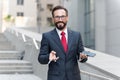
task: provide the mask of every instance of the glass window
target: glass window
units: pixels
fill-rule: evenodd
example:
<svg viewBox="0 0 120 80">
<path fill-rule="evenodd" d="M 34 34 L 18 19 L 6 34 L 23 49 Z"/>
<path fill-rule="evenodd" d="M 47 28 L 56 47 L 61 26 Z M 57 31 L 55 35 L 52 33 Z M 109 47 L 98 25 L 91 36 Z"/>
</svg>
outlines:
<svg viewBox="0 0 120 80">
<path fill-rule="evenodd" d="M 24 15 L 24 13 L 22 12 L 17 12 L 17 16 L 19 16 L 23 17 Z"/>
<path fill-rule="evenodd" d="M 50 11 L 52 11 L 53 5 L 51 4 L 47 4 L 47 9 Z"/>
<path fill-rule="evenodd" d="M 53 26 L 52 17 L 48 17 L 47 19 L 47 23 L 49 26 Z"/>
<path fill-rule="evenodd" d="M 95 18 L 94 13 L 95 13 L 94 10 L 95 12 L 94 7 L 94 0 L 85 0 L 85 32 L 84 30 L 85 34 L 84 38 L 85 42 L 85 46 L 92 49 L 95 49 L 95 27 L 94 22 L 95 24 L 95 20 L 94 16 Z"/>
<path fill-rule="evenodd" d="M 24 0 L 17 0 L 17 5 L 24 5 Z"/>
</svg>

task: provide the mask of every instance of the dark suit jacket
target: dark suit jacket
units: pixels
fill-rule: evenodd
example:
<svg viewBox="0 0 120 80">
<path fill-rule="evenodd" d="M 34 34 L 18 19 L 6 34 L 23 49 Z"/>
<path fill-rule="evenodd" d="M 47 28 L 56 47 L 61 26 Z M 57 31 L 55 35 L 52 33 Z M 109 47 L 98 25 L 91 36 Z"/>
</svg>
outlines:
<svg viewBox="0 0 120 80">
<path fill-rule="evenodd" d="M 59 58 L 56 62 L 52 61 L 49 65 L 48 72 L 48 80 L 66 80 L 66 77 L 68 78 L 67 80 L 81 80 L 80 77 L 80 73 L 78 65 L 78 60 L 80 52 L 82 52 L 84 50 L 82 42 L 81 36 L 79 32 L 75 32 L 68 29 L 68 51 L 66 54 L 63 48 L 59 37 L 57 33 L 56 29 L 55 29 L 51 31 L 46 33 L 43 33 L 41 44 L 40 52 L 38 57 L 38 61 L 42 64 L 48 64 L 49 60 L 49 54 L 53 49 L 56 53 L 56 56 L 60 57 Z"/>
</svg>

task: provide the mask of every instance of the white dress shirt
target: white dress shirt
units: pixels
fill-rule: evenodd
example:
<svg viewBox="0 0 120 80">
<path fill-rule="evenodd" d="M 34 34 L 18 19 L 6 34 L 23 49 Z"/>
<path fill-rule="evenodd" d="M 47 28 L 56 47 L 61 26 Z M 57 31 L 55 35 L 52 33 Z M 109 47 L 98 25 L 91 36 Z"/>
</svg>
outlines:
<svg viewBox="0 0 120 80">
<path fill-rule="evenodd" d="M 68 44 L 68 32 L 66 27 L 64 31 L 65 33 L 65 36 Z M 61 31 L 56 28 L 56 30 L 59 36 L 59 37 L 61 41 L 62 34 L 61 36 L 61 32 L 64 32 L 62 31 Z"/>
</svg>

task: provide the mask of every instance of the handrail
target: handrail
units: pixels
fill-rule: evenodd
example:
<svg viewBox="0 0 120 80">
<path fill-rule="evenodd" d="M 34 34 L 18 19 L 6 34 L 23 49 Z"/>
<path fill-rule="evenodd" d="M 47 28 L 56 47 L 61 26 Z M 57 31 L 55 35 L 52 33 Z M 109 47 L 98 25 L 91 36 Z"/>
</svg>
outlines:
<svg viewBox="0 0 120 80">
<path fill-rule="evenodd" d="M 23 34 L 26 36 L 30 37 L 31 38 L 35 38 L 35 40 L 40 41 L 41 41 L 42 35 L 36 32 L 34 32 L 27 30 L 22 29 L 14 27 L 10 28 L 9 28 L 11 32 L 14 32 L 12 33 L 17 32 Z"/>
<path fill-rule="evenodd" d="M 9 31 L 12 33 L 15 33 L 16 37 L 17 36 L 20 34 L 21 35 L 24 42 L 28 41 L 26 40 L 26 36 L 32 39 L 33 40 L 33 44 L 34 44 L 37 50 L 39 50 L 39 45 L 38 47 L 37 41 L 40 42 L 41 42 L 42 36 L 42 35 L 36 32 L 37 33 L 30 31 L 26 30 L 14 27 L 10 28 L 9 27 Z"/>
</svg>

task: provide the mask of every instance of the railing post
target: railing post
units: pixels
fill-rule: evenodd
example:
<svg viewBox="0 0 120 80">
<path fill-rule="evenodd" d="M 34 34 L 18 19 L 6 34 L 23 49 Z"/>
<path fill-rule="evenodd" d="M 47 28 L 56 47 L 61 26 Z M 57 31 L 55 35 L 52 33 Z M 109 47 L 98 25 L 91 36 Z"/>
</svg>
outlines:
<svg viewBox="0 0 120 80">
<path fill-rule="evenodd" d="M 24 34 L 22 34 L 23 41 L 26 42 L 26 39 Z"/>
<path fill-rule="evenodd" d="M 39 49 L 39 47 L 35 39 L 33 37 L 33 42 L 37 50 Z"/>
</svg>

